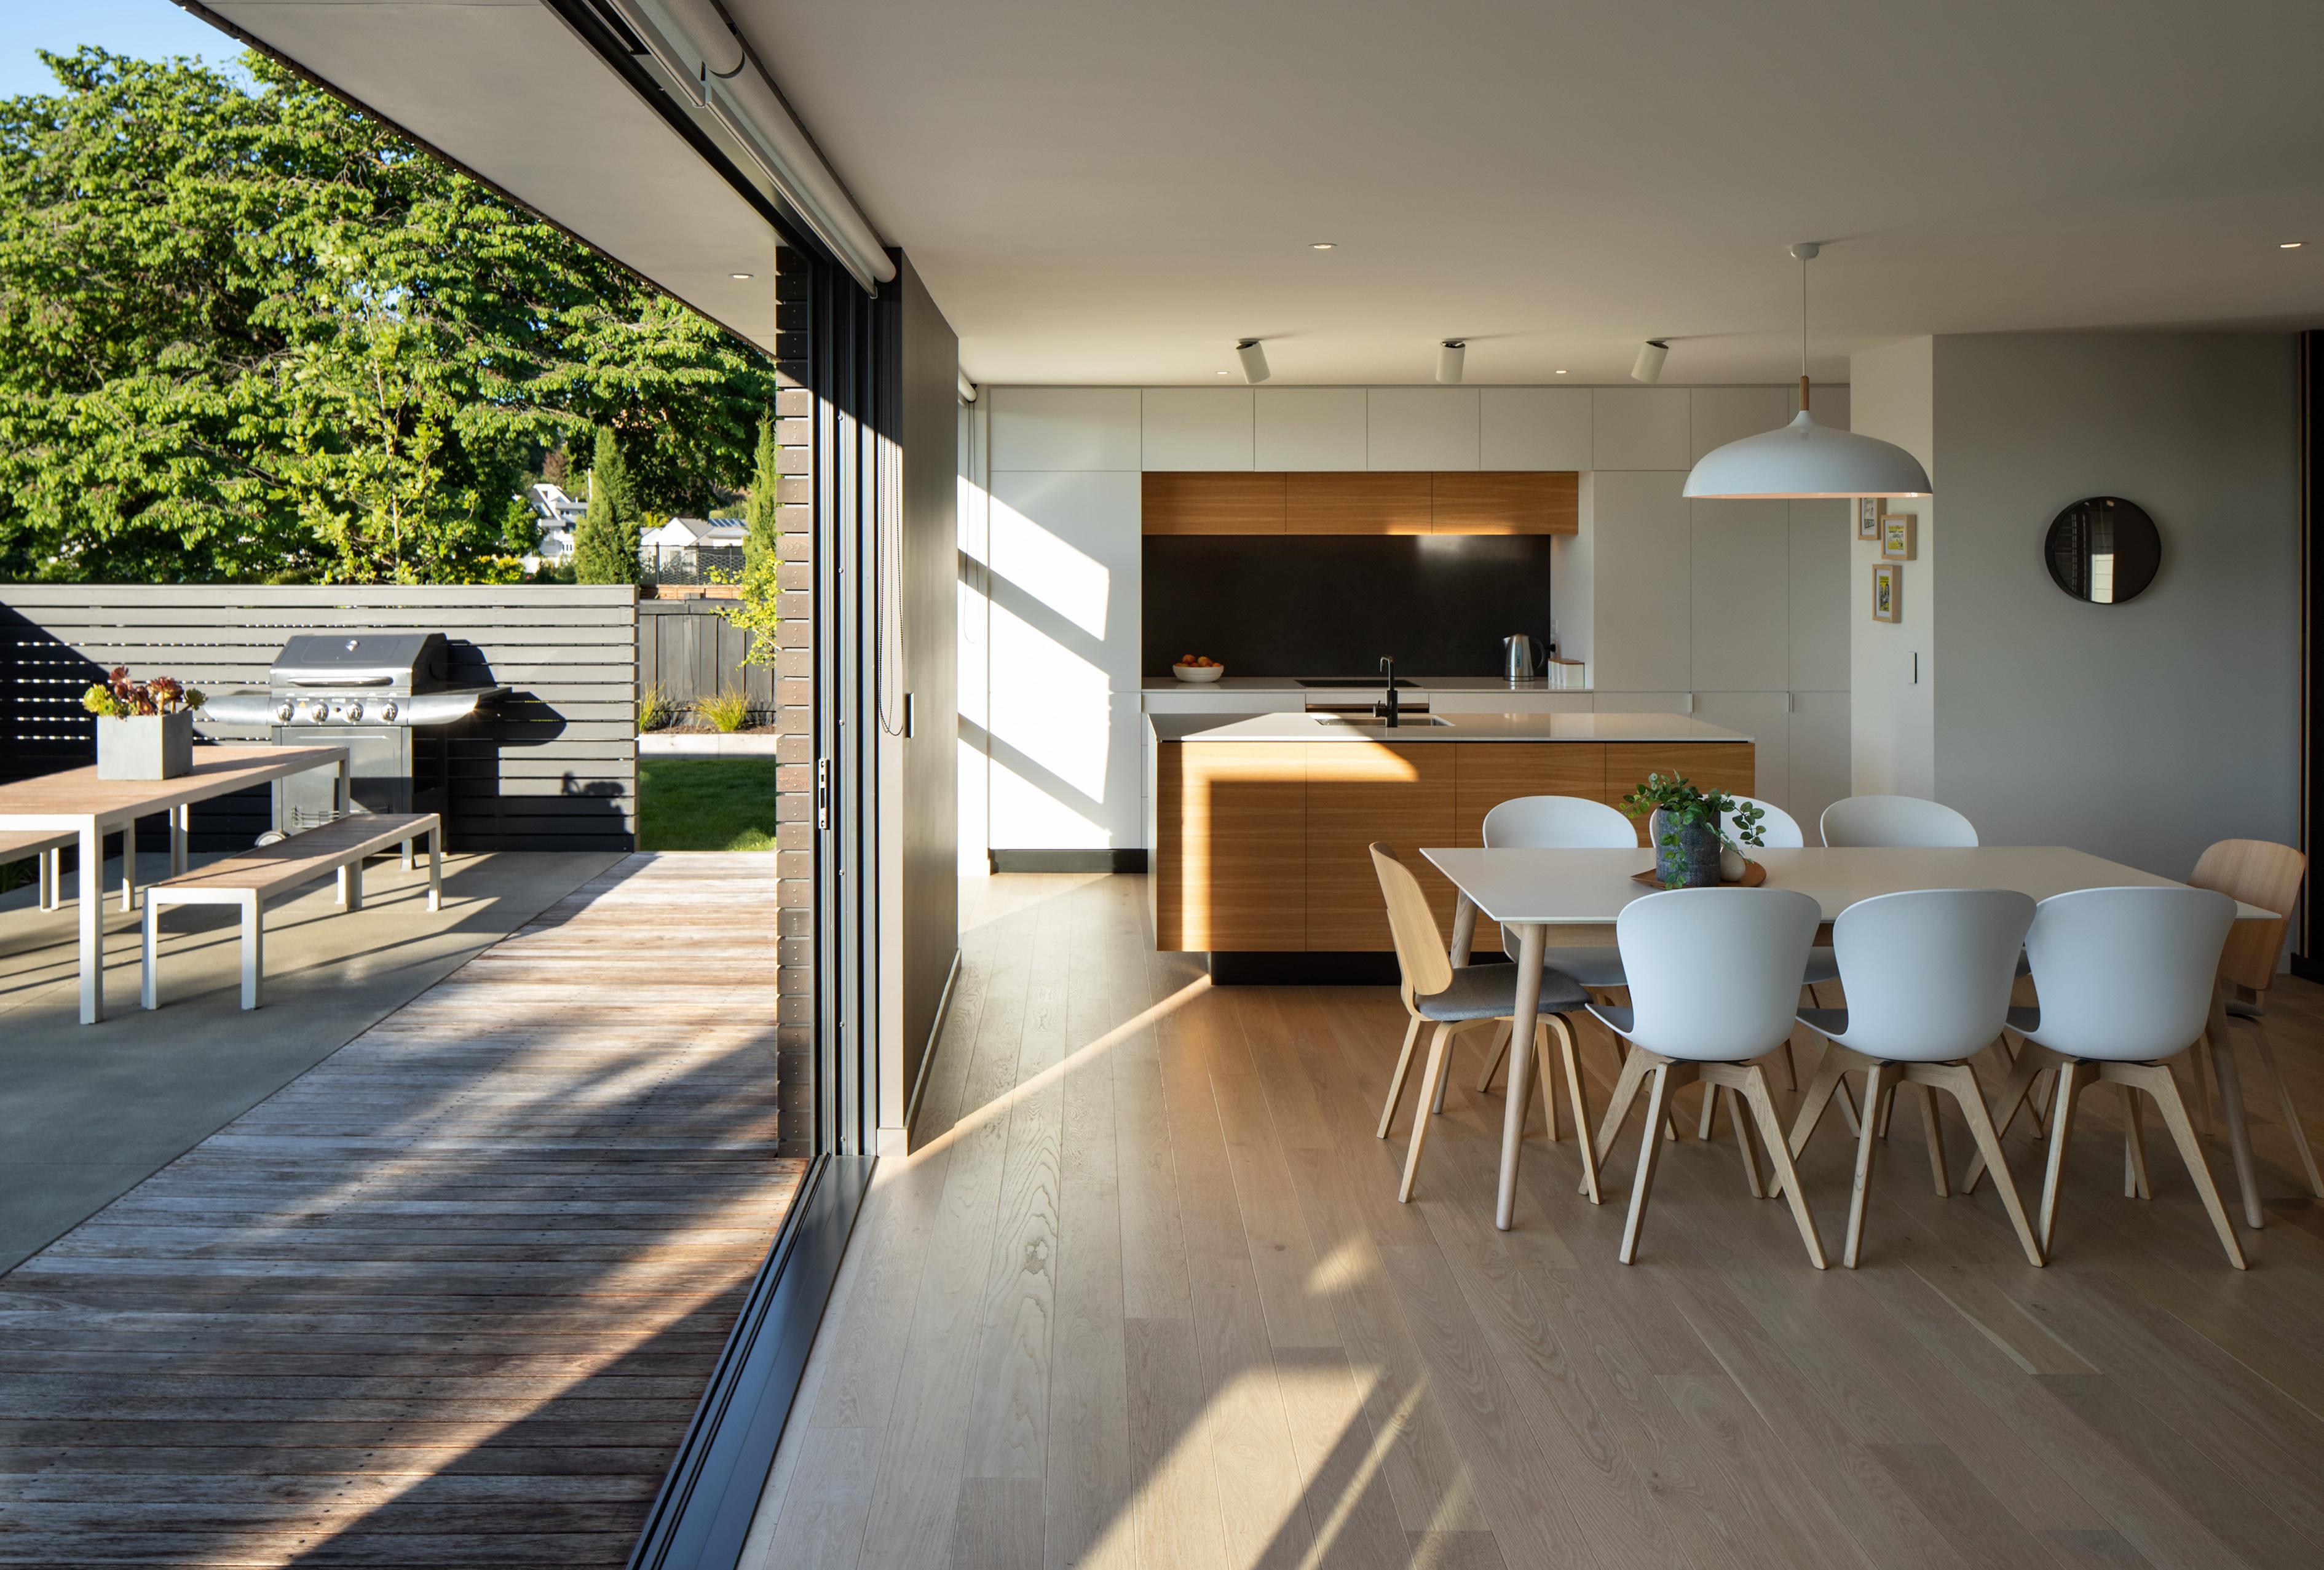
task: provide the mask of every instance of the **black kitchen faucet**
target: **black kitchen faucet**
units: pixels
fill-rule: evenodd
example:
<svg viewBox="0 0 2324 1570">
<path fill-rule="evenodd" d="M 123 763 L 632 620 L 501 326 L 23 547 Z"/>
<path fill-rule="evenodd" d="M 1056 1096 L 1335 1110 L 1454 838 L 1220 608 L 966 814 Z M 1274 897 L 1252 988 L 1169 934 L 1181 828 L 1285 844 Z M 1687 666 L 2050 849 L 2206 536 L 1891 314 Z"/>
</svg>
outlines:
<svg viewBox="0 0 2324 1570">
<path fill-rule="evenodd" d="M 1383 700 L 1374 706 L 1375 716 L 1382 720 L 1387 728 L 1397 728 L 1399 723 L 1397 695 L 1394 673 L 1394 656 L 1382 656 L 1379 661 L 1379 668 L 1385 677 L 1385 691 Z"/>
</svg>

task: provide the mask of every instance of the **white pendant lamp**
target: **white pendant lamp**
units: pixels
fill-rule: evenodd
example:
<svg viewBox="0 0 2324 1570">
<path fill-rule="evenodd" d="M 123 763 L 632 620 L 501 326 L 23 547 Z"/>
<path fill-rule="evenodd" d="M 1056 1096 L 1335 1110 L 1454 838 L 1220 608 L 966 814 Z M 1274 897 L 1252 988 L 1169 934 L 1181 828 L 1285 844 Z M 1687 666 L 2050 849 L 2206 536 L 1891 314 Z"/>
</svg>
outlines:
<svg viewBox="0 0 2324 1570">
<path fill-rule="evenodd" d="M 1802 373 L 1799 379 L 1799 411 L 1789 426 L 1720 446 L 1704 457 L 1692 468 L 1683 494 L 1696 499 L 1807 498 L 1928 495 L 1932 488 L 1923 467 L 1908 451 L 1889 442 L 1817 425 L 1809 411 L 1810 391 L 1806 351 L 1806 264 L 1821 249 L 1815 243 L 1802 243 L 1790 249 L 1802 264 Z"/>
</svg>

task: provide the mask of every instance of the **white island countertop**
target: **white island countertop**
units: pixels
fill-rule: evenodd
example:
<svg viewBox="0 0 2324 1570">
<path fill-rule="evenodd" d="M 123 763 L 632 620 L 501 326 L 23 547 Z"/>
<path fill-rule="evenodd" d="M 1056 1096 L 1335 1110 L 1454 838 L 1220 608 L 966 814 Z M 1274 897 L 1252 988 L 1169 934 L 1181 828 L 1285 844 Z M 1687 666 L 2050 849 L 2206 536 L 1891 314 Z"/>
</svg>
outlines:
<svg viewBox="0 0 2324 1570">
<path fill-rule="evenodd" d="M 1304 713 L 1148 715 L 1156 741 L 1162 743 L 1311 742 L 1416 743 L 1546 742 L 1592 743 L 1750 743 L 1753 737 L 1681 715 L 1653 713 L 1489 713 L 1429 716 L 1414 716 L 1392 730 L 1378 720 Z"/>
<path fill-rule="evenodd" d="M 1305 688 L 1298 678 L 1267 676 L 1228 675 L 1213 682 L 1186 682 L 1171 676 L 1141 678 L 1141 692 L 1216 692 L 1318 693 L 1356 691 L 1383 687 L 1385 680 L 1363 677 L 1334 678 L 1331 688 Z M 1513 685 L 1501 677 L 1436 677 L 1397 672 L 1399 690 L 1454 692 L 1580 693 L 1591 690 L 1586 686 L 1555 688 L 1540 678 Z"/>
</svg>

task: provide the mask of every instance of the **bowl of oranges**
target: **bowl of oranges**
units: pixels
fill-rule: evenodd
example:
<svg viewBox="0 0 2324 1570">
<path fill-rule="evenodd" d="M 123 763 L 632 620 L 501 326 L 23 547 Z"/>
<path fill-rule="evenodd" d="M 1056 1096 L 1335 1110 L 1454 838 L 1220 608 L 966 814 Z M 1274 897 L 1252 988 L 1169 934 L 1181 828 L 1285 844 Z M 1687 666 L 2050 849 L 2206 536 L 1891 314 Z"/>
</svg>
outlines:
<svg viewBox="0 0 2324 1570">
<path fill-rule="evenodd" d="M 1198 684 L 1217 682 L 1223 677 L 1225 668 L 1221 663 L 1205 656 L 1187 655 L 1174 664 L 1173 672 L 1176 679 L 1183 682 Z"/>
</svg>

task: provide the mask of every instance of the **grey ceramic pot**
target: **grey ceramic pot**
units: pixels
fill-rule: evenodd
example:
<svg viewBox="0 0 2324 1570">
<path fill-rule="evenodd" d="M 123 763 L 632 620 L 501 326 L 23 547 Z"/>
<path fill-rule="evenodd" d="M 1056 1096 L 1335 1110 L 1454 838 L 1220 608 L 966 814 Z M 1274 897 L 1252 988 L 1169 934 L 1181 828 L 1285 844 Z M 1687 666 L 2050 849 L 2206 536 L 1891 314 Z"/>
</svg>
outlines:
<svg viewBox="0 0 2324 1570">
<path fill-rule="evenodd" d="M 1677 827 L 1678 845 L 1671 845 L 1664 843 L 1668 827 L 1665 812 L 1657 810 L 1649 827 L 1656 849 L 1658 875 L 1665 887 L 1707 887 L 1719 885 L 1720 838 L 1716 827 L 1707 825 L 1685 825 Z"/>
</svg>

